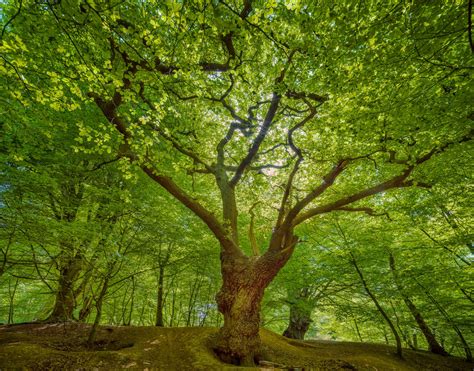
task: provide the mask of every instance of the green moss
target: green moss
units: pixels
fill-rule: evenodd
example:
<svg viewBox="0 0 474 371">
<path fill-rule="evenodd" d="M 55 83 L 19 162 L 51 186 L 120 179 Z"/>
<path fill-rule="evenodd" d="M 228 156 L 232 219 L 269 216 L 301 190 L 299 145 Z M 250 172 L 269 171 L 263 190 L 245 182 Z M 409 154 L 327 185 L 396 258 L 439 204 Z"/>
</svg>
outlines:
<svg viewBox="0 0 474 371">
<path fill-rule="evenodd" d="M 97 336 L 98 345 L 95 350 L 84 346 L 89 326 L 82 324 L 50 325 L 30 325 L 0 326 L 0 368 L 45 369 L 56 370 L 89 368 L 110 369 L 124 368 L 139 369 L 193 370 L 240 370 L 245 369 L 224 364 L 212 353 L 212 341 L 218 330 L 213 328 L 167 328 L 145 327 L 118 327 L 104 326 L 99 329 Z M 394 348 L 382 345 L 340 342 L 332 342 L 320 341 L 304 342 L 288 339 L 266 330 L 262 330 L 263 358 L 274 363 L 294 367 L 317 370 L 346 370 L 350 369 L 365 370 L 453 370 L 471 370 L 473 366 L 457 358 L 437 356 L 424 352 L 405 351 L 405 359 L 401 360 L 396 357 Z"/>
</svg>

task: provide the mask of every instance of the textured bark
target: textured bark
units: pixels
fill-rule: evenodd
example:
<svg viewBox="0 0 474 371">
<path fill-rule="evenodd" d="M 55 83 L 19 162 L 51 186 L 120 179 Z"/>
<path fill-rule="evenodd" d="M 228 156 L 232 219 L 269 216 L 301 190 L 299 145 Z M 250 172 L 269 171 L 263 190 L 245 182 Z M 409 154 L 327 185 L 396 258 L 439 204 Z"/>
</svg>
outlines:
<svg viewBox="0 0 474 371">
<path fill-rule="evenodd" d="M 82 256 L 78 253 L 77 255 L 65 261 L 60 268 L 60 275 L 53 309 L 51 314 L 46 321 L 53 322 L 61 322 L 74 320 L 74 312 L 76 305 L 76 293 L 73 286 L 79 277 L 82 267 Z"/>
<path fill-rule="evenodd" d="M 311 315 L 311 311 L 304 307 L 298 304 L 290 306 L 290 320 L 287 329 L 283 332 L 283 336 L 294 339 L 304 340 L 305 335 L 308 330 L 310 325 L 312 321 L 310 315 Z"/>
<path fill-rule="evenodd" d="M 311 313 L 315 306 L 315 301 L 310 296 L 310 291 L 308 287 L 303 287 L 303 288 L 295 290 L 289 292 L 290 310 L 290 314 L 289 323 L 287 329 L 283 332 L 283 336 L 289 338 L 303 340 L 305 335 L 308 330 L 311 323 Z"/>
<path fill-rule="evenodd" d="M 224 315 L 224 325 L 220 329 L 214 349 L 219 358 L 225 362 L 237 365 L 252 366 L 257 363 L 261 355 L 261 340 L 259 336 L 260 312 L 261 302 L 265 289 L 288 259 L 291 253 L 267 254 L 257 259 L 246 257 L 242 255 L 227 254 L 223 252 L 221 257 L 223 284 L 219 292 L 216 296 L 219 311 Z"/>
<path fill-rule="evenodd" d="M 411 300 L 407 297 L 404 297 L 404 300 L 412 315 L 417 323 L 427 342 L 429 347 L 429 351 L 433 353 L 442 355 L 446 356 L 448 354 L 444 347 L 440 345 L 435 336 L 425 321 L 423 317 Z"/>
</svg>

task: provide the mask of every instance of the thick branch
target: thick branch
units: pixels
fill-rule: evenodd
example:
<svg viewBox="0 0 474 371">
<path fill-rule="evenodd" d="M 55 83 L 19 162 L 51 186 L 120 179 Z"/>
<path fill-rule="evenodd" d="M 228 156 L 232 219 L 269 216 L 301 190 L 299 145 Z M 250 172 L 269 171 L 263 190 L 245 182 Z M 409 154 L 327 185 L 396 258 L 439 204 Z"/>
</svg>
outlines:
<svg viewBox="0 0 474 371">
<path fill-rule="evenodd" d="M 323 182 L 300 201 L 290 210 L 286 219 L 289 224 L 300 212 L 300 211 L 331 186 L 332 186 L 336 178 L 342 173 L 345 168 L 346 164 L 346 160 L 342 160 L 323 178 Z"/>
<path fill-rule="evenodd" d="M 260 251 L 258 246 L 257 243 L 254 231 L 254 223 L 255 215 L 253 211 L 253 210 L 257 205 L 260 202 L 255 202 L 251 207 L 249 211 L 250 216 L 251 216 L 248 234 L 250 243 L 251 245 L 254 256 L 260 256 Z"/>
<path fill-rule="evenodd" d="M 465 142 L 471 140 L 472 136 L 472 131 L 455 142 L 448 142 L 440 147 L 436 147 L 424 155 L 419 157 L 414 164 L 406 167 L 402 174 L 398 175 L 387 181 L 366 189 L 362 191 L 328 204 L 314 208 L 297 216 L 299 211 L 294 215 L 294 219 L 291 225 L 295 226 L 314 216 L 336 210 L 357 201 L 393 188 L 398 188 L 414 186 L 414 185 L 422 187 L 430 187 L 430 185 L 423 183 L 417 183 L 412 180 L 407 179 L 412 173 L 416 166 L 420 165 L 429 160 L 436 154 L 443 152 L 453 144 Z M 291 220 L 288 215 L 287 219 Z M 324 183 L 319 188 L 323 187 Z"/>
<path fill-rule="evenodd" d="M 258 134 L 254 140 L 245 158 L 241 162 L 238 167 L 233 177 L 229 183 L 231 187 L 235 187 L 235 186 L 241 178 L 245 170 L 250 164 L 256 155 L 258 151 L 261 144 L 265 138 L 269 129 L 269 128 L 272 123 L 278 107 L 281 98 L 278 94 L 274 93 L 273 94 L 272 100 L 263 123 Z"/>
<path fill-rule="evenodd" d="M 203 207 L 202 205 L 187 194 L 170 178 L 159 174 L 146 164 L 139 165 L 145 173 L 153 180 L 159 184 L 186 207 L 187 207 L 205 223 L 214 234 L 221 244 L 222 248 L 227 250 L 231 250 L 235 253 L 238 249 L 228 236 L 225 230 L 214 215 Z M 95 93 L 88 94 L 93 97 L 96 103 L 102 111 L 110 123 L 114 125 L 124 138 L 127 152 L 123 154 L 131 160 L 135 160 L 136 156 L 129 150 L 129 144 L 130 134 L 125 124 L 117 113 L 116 108 L 121 104 L 121 97 L 119 93 L 115 94 L 111 101 L 107 102 Z"/>
<path fill-rule="evenodd" d="M 277 220 L 276 227 L 279 228 L 282 222 L 285 215 L 289 198 L 292 190 L 294 177 L 295 177 L 300 165 L 303 160 L 302 152 L 299 147 L 296 146 L 293 139 L 293 133 L 298 129 L 302 127 L 316 115 L 316 111 L 315 107 L 310 104 L 306 99 L 303 99 L 308 106 L 310 111 L 310 114 L 288 131 L 288 144 L 298 158 L 294 165 L 286 183 L 284 194 L 282 200 L 280 207 L 279 214 Z"/>
<path fill-rule="evenodd" d="M 220 242 L 222 247 L 229 250 L 233 250 L 237 248 L 228 237 L 225 230 L 214 215 L 203 207 L 202 205 L 187 194 L 170 178 L 156 173 L 152 168 L 147 165 L 141 165 L 141 167 L 146 174 L 152 179 L 159 184 L 185 206 L 189 208 L 195 214 L 206 224 Z"/>
<path fill-rule="evenodd" d="M 293 225 L 295 226 L 314 216 L 336 210 L 357 201 L 393 188 L 398 188 L 410 186 L 405 183 L 405 181 L 412 171 L 414 167 L 409 167 L 400 175 L 394 177 L 387 181 L 366 189 L 362 191 L 328 204 L 308 210 L 307 212 L 301 214 L 293 220 Z"/>
</svg>

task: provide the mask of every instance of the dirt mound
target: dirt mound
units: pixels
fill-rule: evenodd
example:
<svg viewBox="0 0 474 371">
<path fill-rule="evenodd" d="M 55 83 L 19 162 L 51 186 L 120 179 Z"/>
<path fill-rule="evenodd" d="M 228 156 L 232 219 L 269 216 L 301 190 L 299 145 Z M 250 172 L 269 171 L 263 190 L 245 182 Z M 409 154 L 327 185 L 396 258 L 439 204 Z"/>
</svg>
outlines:
<svg viewBox="0 0 474 371">
<path fill-rule="evenodd" d="M 40 370 L 91 369 L 115 369 L 119 368 L 181 370 L 235 370 L 240 368 L 224 364 L 217 359 L 211 349 L 212 341 L 218 330 L 213 328 L 167 328 L 145 327 L 121 327 L 103 326 L 99 328 L 96 342 L 92 348 L 85 346 L 89 325 L 74 323 L 63 324 L 29 324 L 9 326 L 0 326 L 0 369 L 16 368 Z M 405 359 L 401 360 L 396 357 L 394 348 L 385 345 L 339 342 L 315 341 L 302 342 L 288 339 L 266 330 L 262 330 L 261 335 L 264 346 L 264 358 L 266 362 L 261 369 L 276 367 L 282 369 L 331 370 L 472 370 L 474 365 L 465 362 L 459 358 L 438 356 L 423 352 L 405 351 Z"/>
</svg>

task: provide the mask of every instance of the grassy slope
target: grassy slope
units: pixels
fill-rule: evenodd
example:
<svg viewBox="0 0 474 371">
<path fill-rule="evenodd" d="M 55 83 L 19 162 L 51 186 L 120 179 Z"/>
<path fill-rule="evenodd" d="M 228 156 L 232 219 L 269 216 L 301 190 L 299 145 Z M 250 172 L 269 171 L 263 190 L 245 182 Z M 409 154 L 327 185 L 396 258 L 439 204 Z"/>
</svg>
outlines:
<svg viewBox="0 0 474 371">
<path fill-rule="evenodd" d="M 112 369 L 117 368 L 179 370 L 205 370 L 242 369 L 227 366 L 214 357 L 210 345 L 217 329 L 209 328 L 166 328 L 144 327 L 117 327 L 103 326 L 98 333 L 98 350 L 89 350 L 83 346 L 87 334 L 88 326 L 83 324 L 52 325 L 40 324 L 26 324 L 11 326 L 0 326 L 0 369 L 10 368 L 43 369 L 70 369 L 87 368 Z M 394 348 L 382 345 L 339 342 L 316 341 L 304 342 L 290 340 L 266 330 L 262 330 L 261 334 L 265 350 L 265 359 L 276 363 L 294 367 L 303 367 L 307 370 L 345 370 L 349 369 L 366 370 L 473 370 L 474 364 L 466 363 L 459 358 L 437 356 L 424 352 L 405 351 L 405 360 L 399 360 L 394 354 Z"/>
</svg>

